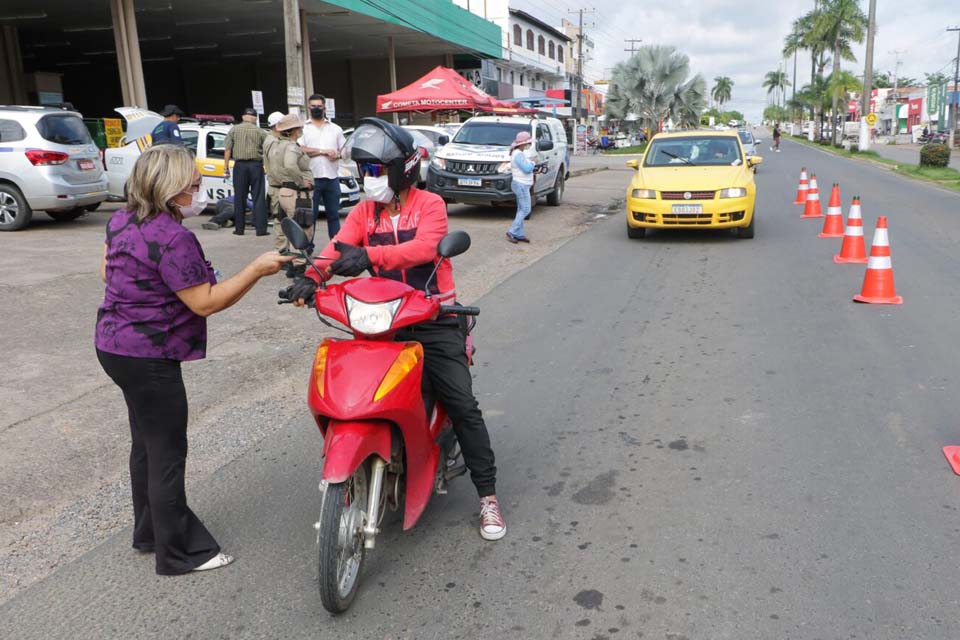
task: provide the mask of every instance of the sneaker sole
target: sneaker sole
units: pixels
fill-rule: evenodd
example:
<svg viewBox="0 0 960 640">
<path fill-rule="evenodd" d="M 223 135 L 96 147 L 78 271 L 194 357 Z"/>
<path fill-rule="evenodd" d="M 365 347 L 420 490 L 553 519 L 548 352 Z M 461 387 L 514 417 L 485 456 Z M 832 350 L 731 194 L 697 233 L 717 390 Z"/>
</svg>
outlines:
<svg viewBox="0 0 960 640">
<path fill-rule="evenodd" d="M 483 539 L 489 541 L 494 541 L 502 539 L 506 533 L 506 528 L 497 533 L 486 533 L 481 528 L 480 534 Z"/>
</svg>

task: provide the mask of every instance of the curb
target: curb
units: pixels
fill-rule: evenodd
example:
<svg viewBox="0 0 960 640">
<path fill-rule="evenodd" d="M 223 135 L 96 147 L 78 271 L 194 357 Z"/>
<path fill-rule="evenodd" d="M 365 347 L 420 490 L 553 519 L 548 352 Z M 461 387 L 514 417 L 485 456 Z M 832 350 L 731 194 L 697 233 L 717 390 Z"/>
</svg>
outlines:
<svg viewBox="0 0 960 640">
<path fill-rule="evenodd" d="M 588 168 L 580 169 L 569 172 L 569 178 L 574 178 L 602 171 L 605 171 L 609 169 L 608 167 L 590 167 Z"/>
</svg>

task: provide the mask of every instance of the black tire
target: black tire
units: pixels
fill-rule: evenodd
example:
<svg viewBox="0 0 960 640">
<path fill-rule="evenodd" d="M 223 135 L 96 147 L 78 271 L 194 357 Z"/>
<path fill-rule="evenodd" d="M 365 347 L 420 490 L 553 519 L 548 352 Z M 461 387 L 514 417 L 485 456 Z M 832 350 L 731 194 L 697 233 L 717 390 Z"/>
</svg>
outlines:
<svg viewBox="0 0 960 640">
<path fill-rule="evenodd" d="M 558 173 L 554 188 L 547 196 L 547 204 L 550 206 L 559 206 L 562 202 L 563 194 L 565 186 L 564 175 L 565 171 L 563 167 L 561 167 Z"/>
<path fill-rule="evenodd" d="M 98 202 L 98 203 L 87 205 L 82 208 L 87 212 L 93 212 L 97 210 L 98 210 L 102 203 L 103 202 Z"/>
<path fill-rule="evenodd" d="M 755 213 L 749 225 L 745 227 L 741 227 L 737 228 L 737 234 L 738 238 L 745 239 L 750 239 L 754 238 L 755 232 Z"/>
<path fill-rule="evenodd" d="M 333 614 L 338 614 L 348 610 L 356 594 L 365 553 L 362 529 L 364 517 L 352 524 L 361 526 L 361 531 L 352 537 L 352 555 L 343 559 L 344 562 L 355 562 L 351 569 L 353 577 L 346 589 L 340 588 L 341 577 L 340 528 L 345 515 L 348 519 L 342 524 L 355 530 L 357 527 L 349 527 L 349 517 L 344 507 L 353 504 L 360 504 L 365 518 L 367 482 L 368 477 L 367 464 L 359 467 L 352 477 L 343 483 L 329 484 L 326 489 L 321 506 L 319 537 L 319 587 L 322 604 L 327 611 Z M 361 482 L 363 486 L 362 491 L 357 491 Z"/>
<path fill-rule="evenodd" d="M 77 219 L 86 213 L 86 209 L 82 207 L 77 207 L 73 209 L 53 211 L 46 211 L 45 213 L 54 220 L 58 222 L 68 222 Z"/>
<path fill-rule="evenodd" d="M 0 231 L 16 231 L 22 229 L 28 225 L 32 218 L 32 210 L 17 187 L 8 183 L 0 183 Z"/>
<path fill-rule="evenodd" d="M 627 234 L 630 239 L 642 239 L 646 237 L 648 229 L 643 227 L 637 228 L 632 227 L 627 224 Z"/>
</svg>

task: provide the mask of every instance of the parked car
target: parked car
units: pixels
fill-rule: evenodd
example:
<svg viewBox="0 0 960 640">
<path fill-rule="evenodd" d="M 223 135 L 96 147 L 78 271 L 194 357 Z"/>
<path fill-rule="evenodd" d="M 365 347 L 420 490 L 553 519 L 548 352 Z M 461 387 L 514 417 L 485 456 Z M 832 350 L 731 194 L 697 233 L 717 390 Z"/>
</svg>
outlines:
<svg viewBox="0 0 960 640">
<path fill-rule="evenodd" d="M 23 106 L 0 106 L 0 231 L 13 231 L 22 229 L 30 223 L 34 211 L 41 210 L 56 221 L 69 221 L 97 208 L 107 197 L 107 183 L 99 151 L 79 113 L 51 107 Z"/>
<path fill-rule="evenodd" d="M 672 133 L 662 133 L 653 137 L 641 160 L 631 160 L 626 164 L 636 170 L 627 191 L 626 224 L 628 237 L 636 239 L 645 237 L 649 229 L 735 229 L 740 238 L 753 238 L 756 189 L 752 168 L 763 161 L 759 156 L 746 157 L 738 136 L 730 132 L 704 131 L 679 131 Z"/>
<path fill-rule="evenodd" d="M 423 125 L 404 125 L 404 128 L 412 132 L 416 131 L 425 137 L 433 144 L 435 148 L 440 148 L 447 144 L 453 136 L 448 131 L 443 128 L 439 127 Z"/>
<path fill-rule="evenodd" d="M 747 157 L 755 156 L 759 155 L 760 144 L 761 140 L 754 137 L 753 133 L 747 130 L 740 129 L 738 133 L 744 152 Z M 755 164 L 753 168 L 754 173 L 757 173 L 758 168 Z"/>
<path fill-rule="evenodd" d="M 229 131 L 233 125 L 215 122 L 189 122 L 181 121 L 179 125 L 183 142 L 196 156 L 197 167 L 201 175 L 202 185 L 207 192 L 211 208 L 219 200 L 233 195 L 232 179 L 224 179 L 224 142 Z M 105 150 L 105 154 L 110 196 L 118 200 L 126 200 L 126 183 L 133 166 L 141 152 L 141 146 L 150 142 L 141 140 L 123 138 L 119 148 Z M 347 211 L 360 201 L 359 186 L 349 171 L 341 167 L 339 177 L 341 193 L 340 210 Z M 140 117 L 130 118 L 131 110 L 117 109 L 128 118 L 128 122 L 139 121 Z M 138 132 L 143 130 L 138 124 Z"/>
<path fill-rule="evenodd" d="M 472 204 L 512 204 L 516 200 L 511 188 L 510 146 L 519 131 L 527 131 L 531 133 L 543 172 L 536 175 L 534 189 L 534 203 L 539 196 L 546 196 L 549 206 L 560 205 L 569 170 L 570 158 L 566 135 L 562 124 L 558 119 L 511 116 L 476 116 L 465 122 L 452 141 L 435 153 L 427 178 L 427 189 L 442 196 L 448 203 L 457 202 Z"/>
</svg>

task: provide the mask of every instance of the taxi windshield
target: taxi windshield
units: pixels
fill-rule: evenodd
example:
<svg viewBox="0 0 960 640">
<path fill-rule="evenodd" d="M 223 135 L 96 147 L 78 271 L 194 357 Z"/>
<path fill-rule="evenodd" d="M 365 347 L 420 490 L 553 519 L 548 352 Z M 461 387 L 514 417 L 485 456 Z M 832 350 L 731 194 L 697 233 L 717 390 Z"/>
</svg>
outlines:
<svg viewBox="0 0 960 640">
<path fill-rule="evenodd" d="M 685 136 L 665 138 L 653 141 L 645 157 L 644 166 L 649 167 L 676 166 L 721 166 L 738 165 L 743 163 L 737 139 L 733 137 L 707 136 Z"/>
</svg>

